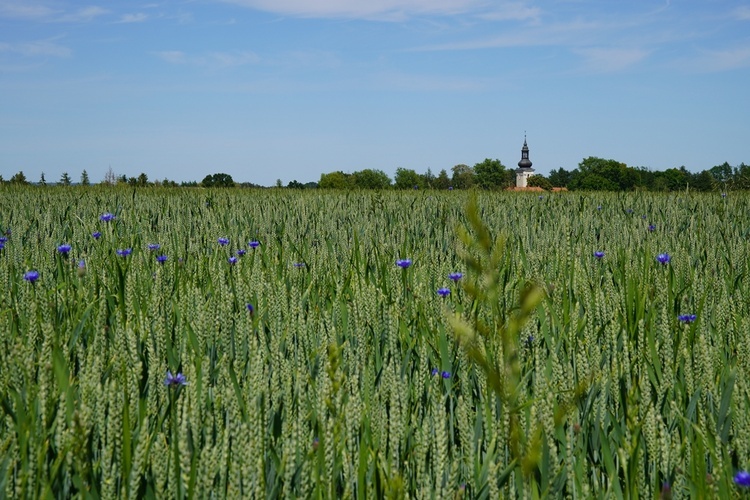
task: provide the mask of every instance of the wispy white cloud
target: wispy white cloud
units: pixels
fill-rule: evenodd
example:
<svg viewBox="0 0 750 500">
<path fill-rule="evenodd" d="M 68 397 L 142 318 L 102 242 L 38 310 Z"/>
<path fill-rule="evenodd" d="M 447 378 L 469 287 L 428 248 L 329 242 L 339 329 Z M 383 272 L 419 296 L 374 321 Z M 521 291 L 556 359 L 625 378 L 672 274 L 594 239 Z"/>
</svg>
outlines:
<svg viewBox="0 0 750 500">
<path fill-rule="evenodd" d="M 221 1 L 259 10 L 285 15 L 303 17 L 370 19 L 394 21 L 402 20 L 414 15 L 450 15 L 470 12 L 487 11 L 488 2 L 484 0 L 318 0 L 314 1 L 306 0 L 219 0 Z"/>
<path fill-rule="evenodd" d="M 76 10 L 67 10 L 51 7 L 44 3 L 31 0 L 0 0 L 0 18 L 19 19 L 24 20 L 44 22 L 66 22 L 70 23 L 81 22 L 89 22 L 102 15 L 108 13 L 108 10 L 97 6 L 88 6 L 80 8 Z"/>
<path fill-rule="evenodd" d="M 44 20 L 50 18 L 60 12 L 45 5 L 31 1 L 15 0 L 0 0 L 0 17 L 15 19 Z"/>
<path fill-rule="evenodd" d="M 381 90 L 413 92 L 455 92 L 478 91 L 497 86 L 497 82 L 491 82 L 481 78 L 476 78 L 456 76 L 417 74 L 398 72 L 389 72 L 369 76 L 365 85 Z"/>
<path fill-rule="evenodd" d="M 0 42 L 0 53 L 9 53 L 16 54 L 28 57 L 45 57 L 49 56 L 61 58 L 69 57 L 72 53 L 71 49 L 56 43 L 52 40 L 37 40 L 37 41 L 14 43 Z"/>
<path fill-rule="evenodd" d="M 506 3 L 501 3 L 492 9 L 478 16 L 482 19 L 492 21 L 525 20 L 539 21 L 542 11 L 539 7 L 533 7 L 524 2 L 510 2 Z"/>
<path fill-rule="evenodd" d="M 578 20 L 574 20 L 566 23 L 549 24 L 542 26 L 530 26 L 519 29 L 508 29 L 499 34 L 480 37 L 472 39 L 442 43 L 414 48 L 413 51 L 450 51 L 518 47 L 552 46 L 569 45 L 584 45 L 587 40 L 592 40 L 592 34 L 603 30 L 602 23 Z"/>
<path fill-rule="evenodd" d="M 144 13 L 129 13 L 121 16 L 119 23 L 137 23 L 146 21 L 150 17 Z"/>
<path fill-rule="evenodd" d="M 63 13 L 58 17 L 52 19 L 57 22 L 71 22 L 69 23 L 88 22 L 92 21 L 96 18 L 106 14 L 109 12 L 108 10 L 97 6 L 87 6 L 89 7 L 82 8 L 76 11 Z"/>
<path fill-rule="evenodd" d="M 700 52 L 699 56 L 691 60 L 685 60 L 681 61 L 681 65 L 693 71 L 702 72 L 716 72 L 729 71 L 737 69 L 750 67 L 750 46 L 739 46 L 720 50 L 705 50 Z"/>
<path fill-rule="evenodd" d="M 732 14 L 735 19 L 740 20 L 750 20 L 750 6 L 742 6 L 735 9 Z"/>
<path fill-rule="evenodd" d="M 260 59 L 255 53 L 250 51 L 230 52 L 211 52 L 199 54 L 188 54 L 182 51 L 176 51 L 162 51 L 154 52 L 154 55 L 171 64 L 197 66 L 212 69 L 220 69 L 240 66 L 257 63 Z"/>
<path fill-rule="evenodd" d="M 593 71 L 600 72 L 615 72 L 625 70 L 642 61 L 649 55 L 650 51 L 639 48 L 618 48 L 620 47 L 608 48 L 596 47 L 594 48 L 587 48 L 575 49 L 574 52 L 583 57 L 587 68 Z"/>
</svg>

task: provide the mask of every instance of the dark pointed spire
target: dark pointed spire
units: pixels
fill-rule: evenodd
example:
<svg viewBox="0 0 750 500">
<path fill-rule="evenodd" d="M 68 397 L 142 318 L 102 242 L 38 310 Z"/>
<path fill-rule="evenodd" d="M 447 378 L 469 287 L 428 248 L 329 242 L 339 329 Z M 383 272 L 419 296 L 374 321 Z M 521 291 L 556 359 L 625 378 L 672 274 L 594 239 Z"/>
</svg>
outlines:
<svg viewBox="0 0 750 500">
<path fill-rule="evenodd" d="M 518 163 L 519 168 L 531 169 L 532 163 L 529 159 L 529 150 L 526 139 L 526 134 L 524 134 L 524 143 L 521 152 L 521 159 Z"/>
</svg>

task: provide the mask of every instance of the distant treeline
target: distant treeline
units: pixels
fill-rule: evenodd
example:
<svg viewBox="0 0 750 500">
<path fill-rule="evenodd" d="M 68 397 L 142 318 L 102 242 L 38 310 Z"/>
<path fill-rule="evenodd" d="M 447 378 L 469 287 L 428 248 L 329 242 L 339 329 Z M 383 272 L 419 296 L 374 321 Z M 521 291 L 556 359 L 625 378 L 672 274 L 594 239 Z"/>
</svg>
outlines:
<svg viewBox="0 0 750 500">
<path fill-rule="evenodd" d="M 726 162 L 698 173 L 689 172 L 684 166 L 660 171 L 653 171 L 643 167 L 631 167 L 615 160 L 589 157 L 582 160 L 576 169 L 569 171 L 561 167 L 550 172 L 549 176 L 535 175 L 529 178 L 528 185 L 550 190 L 555 186 L 571 190 L 628 191 L 637 190 L 660 191 L 674 191 L 688 189 L 703 191 L 750 190 L 750 166 L 743 163 L 734 167 Z M 452 167 L 450 176 L 444 168 L 435 176 L 429 168 L 421 174 L 412 169 L 398 168 L 393 179 L 380 169 L 366 169 L 350 173 L 339 171 L 322 174 L 318 182 L 302 183 L 294 179 L 284 186 L 281 180 L 277 180 L 276 187 L 298 189 L 474 189 L 500 190 L 515 186 L 515 170 L 504 165 L 497 159 L 486 159 L 472 167 L 462 164 Z M 219 173 L 207 175 L 201 182 L 193 181 L 177 183 L 168 179 L 150 181 L 146 174 L 142 173 L 137 177 L 117 176 L 110 168 L 101 183 L 110 185 L 180 187 L 264 187 L 248 182 L 235 182 L 229 174 Z M 0 183 L 31 184 L 21 170 L 6 181 L 0 174 Z M 55 185 L 70 185 L 74 184 L 67 171 Z M 84 169 L 77 184 L 86 186 L 91 184 L 88 174 Z M 47 182 L 43 173 L 37 185 L 44 186 Z"/>
</svg>

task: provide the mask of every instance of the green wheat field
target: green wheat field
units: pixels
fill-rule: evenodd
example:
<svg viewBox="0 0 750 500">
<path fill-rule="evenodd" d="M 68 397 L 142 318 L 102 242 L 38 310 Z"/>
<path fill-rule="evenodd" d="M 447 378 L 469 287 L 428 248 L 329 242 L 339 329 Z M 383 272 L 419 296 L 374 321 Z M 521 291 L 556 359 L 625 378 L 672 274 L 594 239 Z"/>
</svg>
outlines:
<svg viewBox="0 0 750 500">
<path fill-rule="evenodd" d="M 487 498 L 740 498 L 747 493 L 735 478 L 750 467 L 750 198 L 749 194 L 557 193 L 380 192 L 26 187 L 3 186 L 0 197 L 0 498 Z"/>
</svg>

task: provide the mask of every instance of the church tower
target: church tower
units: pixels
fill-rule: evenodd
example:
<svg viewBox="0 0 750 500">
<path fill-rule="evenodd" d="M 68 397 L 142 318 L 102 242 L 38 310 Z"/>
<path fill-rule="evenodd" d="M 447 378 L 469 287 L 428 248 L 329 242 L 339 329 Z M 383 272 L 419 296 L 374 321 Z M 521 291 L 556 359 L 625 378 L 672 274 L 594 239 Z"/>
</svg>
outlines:
<svg viewBox="0 0 750 500">
<path fill-rule="evenodd" d="M 529 149 L 527 145 L 526 136 L 524 136 L 524 143 L 521 152 L 521 159 L 518 163 L 518 169 L 516 169 L 516 187 L 526 188 L 528 178 L 534 175 L 534 170 L 532 167 L 532 163 L 529 159 Z"/>
</svg>

